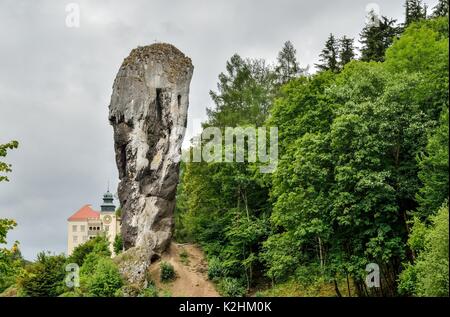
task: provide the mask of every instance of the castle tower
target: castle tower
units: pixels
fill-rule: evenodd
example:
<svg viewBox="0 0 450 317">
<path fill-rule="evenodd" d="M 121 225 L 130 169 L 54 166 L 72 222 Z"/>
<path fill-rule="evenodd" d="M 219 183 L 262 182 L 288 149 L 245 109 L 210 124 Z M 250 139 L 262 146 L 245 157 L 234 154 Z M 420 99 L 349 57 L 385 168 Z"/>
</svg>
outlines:
<svg viewBox="0 0 450 317">
<path fill-rule="evenodd" d="M 103 196 L 103 203 L 101 206 L 101 212 L 114 212 L 115 210 L 115 206 L 113 202 L 113 194 L 109 192 L 109 189 Z"/>
</svg>

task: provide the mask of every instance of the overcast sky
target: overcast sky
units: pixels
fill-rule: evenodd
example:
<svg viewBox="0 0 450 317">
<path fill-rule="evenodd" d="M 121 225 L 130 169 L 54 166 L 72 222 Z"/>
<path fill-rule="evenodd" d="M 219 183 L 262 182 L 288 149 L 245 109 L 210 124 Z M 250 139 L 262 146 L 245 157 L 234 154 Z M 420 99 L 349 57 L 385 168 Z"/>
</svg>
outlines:
<svg viewBox="0 0 450 317">
<path fill-rule="evenodd" d="M 8 235 L 8 241 L 19 240 L 24 257 L 33 260 L 39 251 L 66 252 L 67 218 L 84 204 L 90 203 L 97 210 L 109 180 L 115 193 L 118 181 L 114 157 L 112 129 L 108 122 L 108 107 L 114 78 L 122 61 L 133 47 L 150 44 L 156 41 L 172 43 L 191 58 L 195 67 L 191 87 L 188 127 L 205 118 L 205 108 L 212 105 L 209 95 L 209 89 L 215 89 L 218 75 L 224 68 L 226 60 L 236 52 L 245 57 L 264 58 L 270 62 L 275 62 L 278 51 L 286 40 L 291 40 L 297 50 L 297 57 L 303 67 L 315 63 L 329 33 L 357 38 L 363 26 L 367 5 L 372 1 L 350 0 L 331 1 L 319 0 L 228 0 L 112 1 L 73 1 L 80 6 L 80 28 L 66 27 L 66 5 L 72 1 L 38 1 L 0 0 L 0 144 L 13 139 L 20 141 L 20 147 L 9 154 L 6 160 L 14 166 L 8 183 L 0 183 L 0 218 L 15 218 L 19 225 Z M 403 20 L 403 0 L 376 1 L 383 15 Z M 437 1 L 427 0 L 428 6 L 433 7 Z"/>
</svg>

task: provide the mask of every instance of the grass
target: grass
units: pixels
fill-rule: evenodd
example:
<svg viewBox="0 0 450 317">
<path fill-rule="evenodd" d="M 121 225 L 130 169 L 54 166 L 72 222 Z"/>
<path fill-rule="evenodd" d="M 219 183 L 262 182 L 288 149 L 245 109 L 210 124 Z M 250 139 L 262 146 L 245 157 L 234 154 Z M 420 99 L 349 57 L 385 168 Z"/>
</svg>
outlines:
<svg viewBox="0 0 450 317">
<path fill-rule="evenodd" d="M 274 287 L 263 290 L 257 291 L 255 294 L 256 297 L 337 297 L 333 283 L 321 282 L 316 282 L 311 285 L 305 286 L 301 285 L 297 280 L 292 279 L 285 282 L 277 284 Z M 338 282 L 339 289 L 343 297 L 348 297 L 348 290 L 347 285 L 345 280 Z M 352 297 L 356 295 L 356 291 L 351 285 L 350 289 Z"/>
<path fill-rule="evenodd" d="M 186 249 L 183 248 L 182 251 L 181 250 L 179 257 L 180 255 L 180 260 L 182 264 L 188 266 L 190 262 L 189 258 L 189 254 L 186 250 Z"/>
</svg>

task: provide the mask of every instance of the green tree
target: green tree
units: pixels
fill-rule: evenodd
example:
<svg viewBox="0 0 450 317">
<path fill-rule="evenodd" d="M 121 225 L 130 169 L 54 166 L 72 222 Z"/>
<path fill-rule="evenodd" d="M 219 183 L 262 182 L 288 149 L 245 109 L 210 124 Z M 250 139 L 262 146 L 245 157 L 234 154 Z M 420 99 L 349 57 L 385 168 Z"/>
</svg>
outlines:
<svg viewBox="0 0 450 317">
<path fill-rule="evenodd" d="M 399 28 L 395 26 L 396 20 L 386 18 L 383 15 L 381 18 L 375 17 L 375 23 L 367 23 L 360 34 L 360 43 L 362 44 L 361 53 L 361 61 L 383 61 L 386 49 L 393 43 L 394 39 L 399 33 Z M 374 14 L 373 12 L 368 14 Z"/>
<path fill-rule="evenodd" d="M 355 56 L 354 40 L 345 36 L 344 36 L 340 39 L 339 58 L 339 66 L 341 69 L 347 64 L 351 61 L 354 60 Z"/>
<path fill-rule="evenodd" d="M 320 55 L 320 63 L 315 65 L 319 70 L 324 71 L 329 70 L 333 72 L 339 72 L 338 57 L 338 49 L 339 51 L 338 43 L 333 34 L 330 34 L 325 44 L 325 48 L 322 51 Z"/>
<path fill-rule="evenodd" d="M 275 70 L 276 74 L 278 78 L 278 82 L 281 84 L 285 84 L 285 83 L 301 74 L 303 71 L 300 67 L 296 57 L 296 50 L 291 42 L 288 41 L 284 43 L 283 49 L 279 52 L 277 59 L 277 64 Z"/>
<path fill-rule="evenodd" d="M 418 209 L 421 216 L 425 218 L 436 211 L 448 198 L 449 194 L 449 159 L 448 155 L 449 151 L 449 113 L 447 108 L 441 115 L 440 125 L 434 130 L 429 139 L 426 149 L 426 154 L 424 153 L 420 156 L 419 163 L 420 170 L 419 177 L 423 184 L 423 186 L 415 197 L 420 205 Z"/>
<path fill-rule="evenodd" d="M 11 249 L 5 248 L 0 248 L 0 293 L 13 284 L 14 284 L 17 276 L 22 273 L 23 265 L 23 259 L 20 252 L 18 240 L 16 241 Z M 8 231 L 13 229 L 17 224 L 13 219 L 0 219 L 0 244 L 5 244 L 7 243 L 6 239 Z M 6 157 L 8 151 L 18 147 L 18 141 L 12 141 L 5 144 L 0 144 L 0 158 Z M 0 160 L 0 173 L 6 173 L 11 172 L 11 165 Z M 5 181 L 10 181 L 6 175 L 0 175 L 0 182 Z"/>
<path fill-rule="evenodd" d="M 267 66 L 264 60 L 258 59 L 251 60 L 249 59 L 244 60 L 239 55 L 235 54 L 227 61 L 226 68 L 226 73 L 219 74 L 219 81 L 217 85 L 217 91 L 210 91 L 210 95 L 216 107 L 207 109 L 208 119 L 207 125 L 217 127 L 234 127 L 240 124 L 254 124 L 261 125 L 264 121 L 268 113 L 275 91 L 276 74 Z"/>
<path fill-rule="evenodd" d="M 411 93 L 414 93 L 416 102 L 420 105 L 421 109 L 434 120 L 438 120 L 442 109 L 448 108 L 449 69 L 448 58 L 449 54 L 448 29 L 448 17 L 429 20 L 424 20 L 411 24 L 386 52 L 386 67 L 393 73 L 403 72 L 416 73 L 420 73 L 422 78 L 415 90 Z"/>
<path fill-rule="evenodd" d="M 427 15 L 427 9 L 426 5 L 421 1 L 423 0 L 406 0 L 405 5 L 405 21 L 404 26 L 408 26 L 413 22 L 414 22 L 418 21 L 422 19 L 426 19 Z"/>
<path fill-rule="evenodd" d="M 417 218 L 415 219 L 411 234 L 408 242 L 411 247 L 418 255 L 413 264 L 407 264 L 405 269 L 400 276 L 400 280 L 399 289 L 401 293 L 419 296 L 440 296 L 449 297 L 449 217 L 448 204 L 440 208 L 436 215 L 430 217 L 430 225 L 425 224 Z"/>
<path fill-rule="evenodd" d="M 12 285 L 14 285 L 18 276 L 22 274 L 24 265 L 24 261 L 19 248 L 19 244 L 17 240 L 11 248 L 12 249 L 4 248 L 0 248 L 0 293 Z"/>
<path fill-rule="evenodd" d="M 109 242 L 105 236 L 98 236 L 93 239 L 89 240 L 86 242 L 76 247 L 68 259 L 69 263 L 76 263 L 81 267 L 83 264 L 87 255 L 93 253 L 107 257 L 111 257 L 111 253 L 109 247 Z"/>
<path fill-rule="evenodd" d="M 20 292 L 23 296 L 36 297 L 54 297 L 64 293 L 64 287 L 65 267 L 66 259 L 64 255 L 52 255 L 42 252 L 38 254 L 36 262 L 26 266 L 25 270 L 18 279 L 18 284 Z"/>
<path fill-rule="evenodd" d="M 439 0 L 437 4 L 433 9 L 433 17 L 441 17 L 448 16 L 449 14 L 449 0 Z"/>
</svg>

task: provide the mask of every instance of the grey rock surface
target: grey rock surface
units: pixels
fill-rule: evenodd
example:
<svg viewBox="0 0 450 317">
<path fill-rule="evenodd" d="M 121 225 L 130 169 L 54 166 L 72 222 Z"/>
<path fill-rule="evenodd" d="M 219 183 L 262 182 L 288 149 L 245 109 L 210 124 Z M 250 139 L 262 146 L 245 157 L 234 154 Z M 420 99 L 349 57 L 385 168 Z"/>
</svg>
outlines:
<svg viewBox="0 0 450 317">
<path fill-rule="evenodd" d="M 122 210 L 122 235 L 126 252 L 121 258 L 126 259 L 132 255 L 133 263 L 122 264 L 123 272 L 131 281 L 142 282 L 145 269 L 154 257 L 159 255 L 169 246 L 173 231 L 174 223 L 173 214 L 175 206 L 175 197 L 178 178 L 182 144 L 186 125 L 189 100 L 189 87 L 193 72 L 191 60 L 171 44 L 159 43 L 133 49 L 130 54 L 123 62 L 115 79 L 109 109 L 109 121 L 113 127 L 115 152 L 120 181 L 118 188 L 119 199 Z"/>
</svg>

